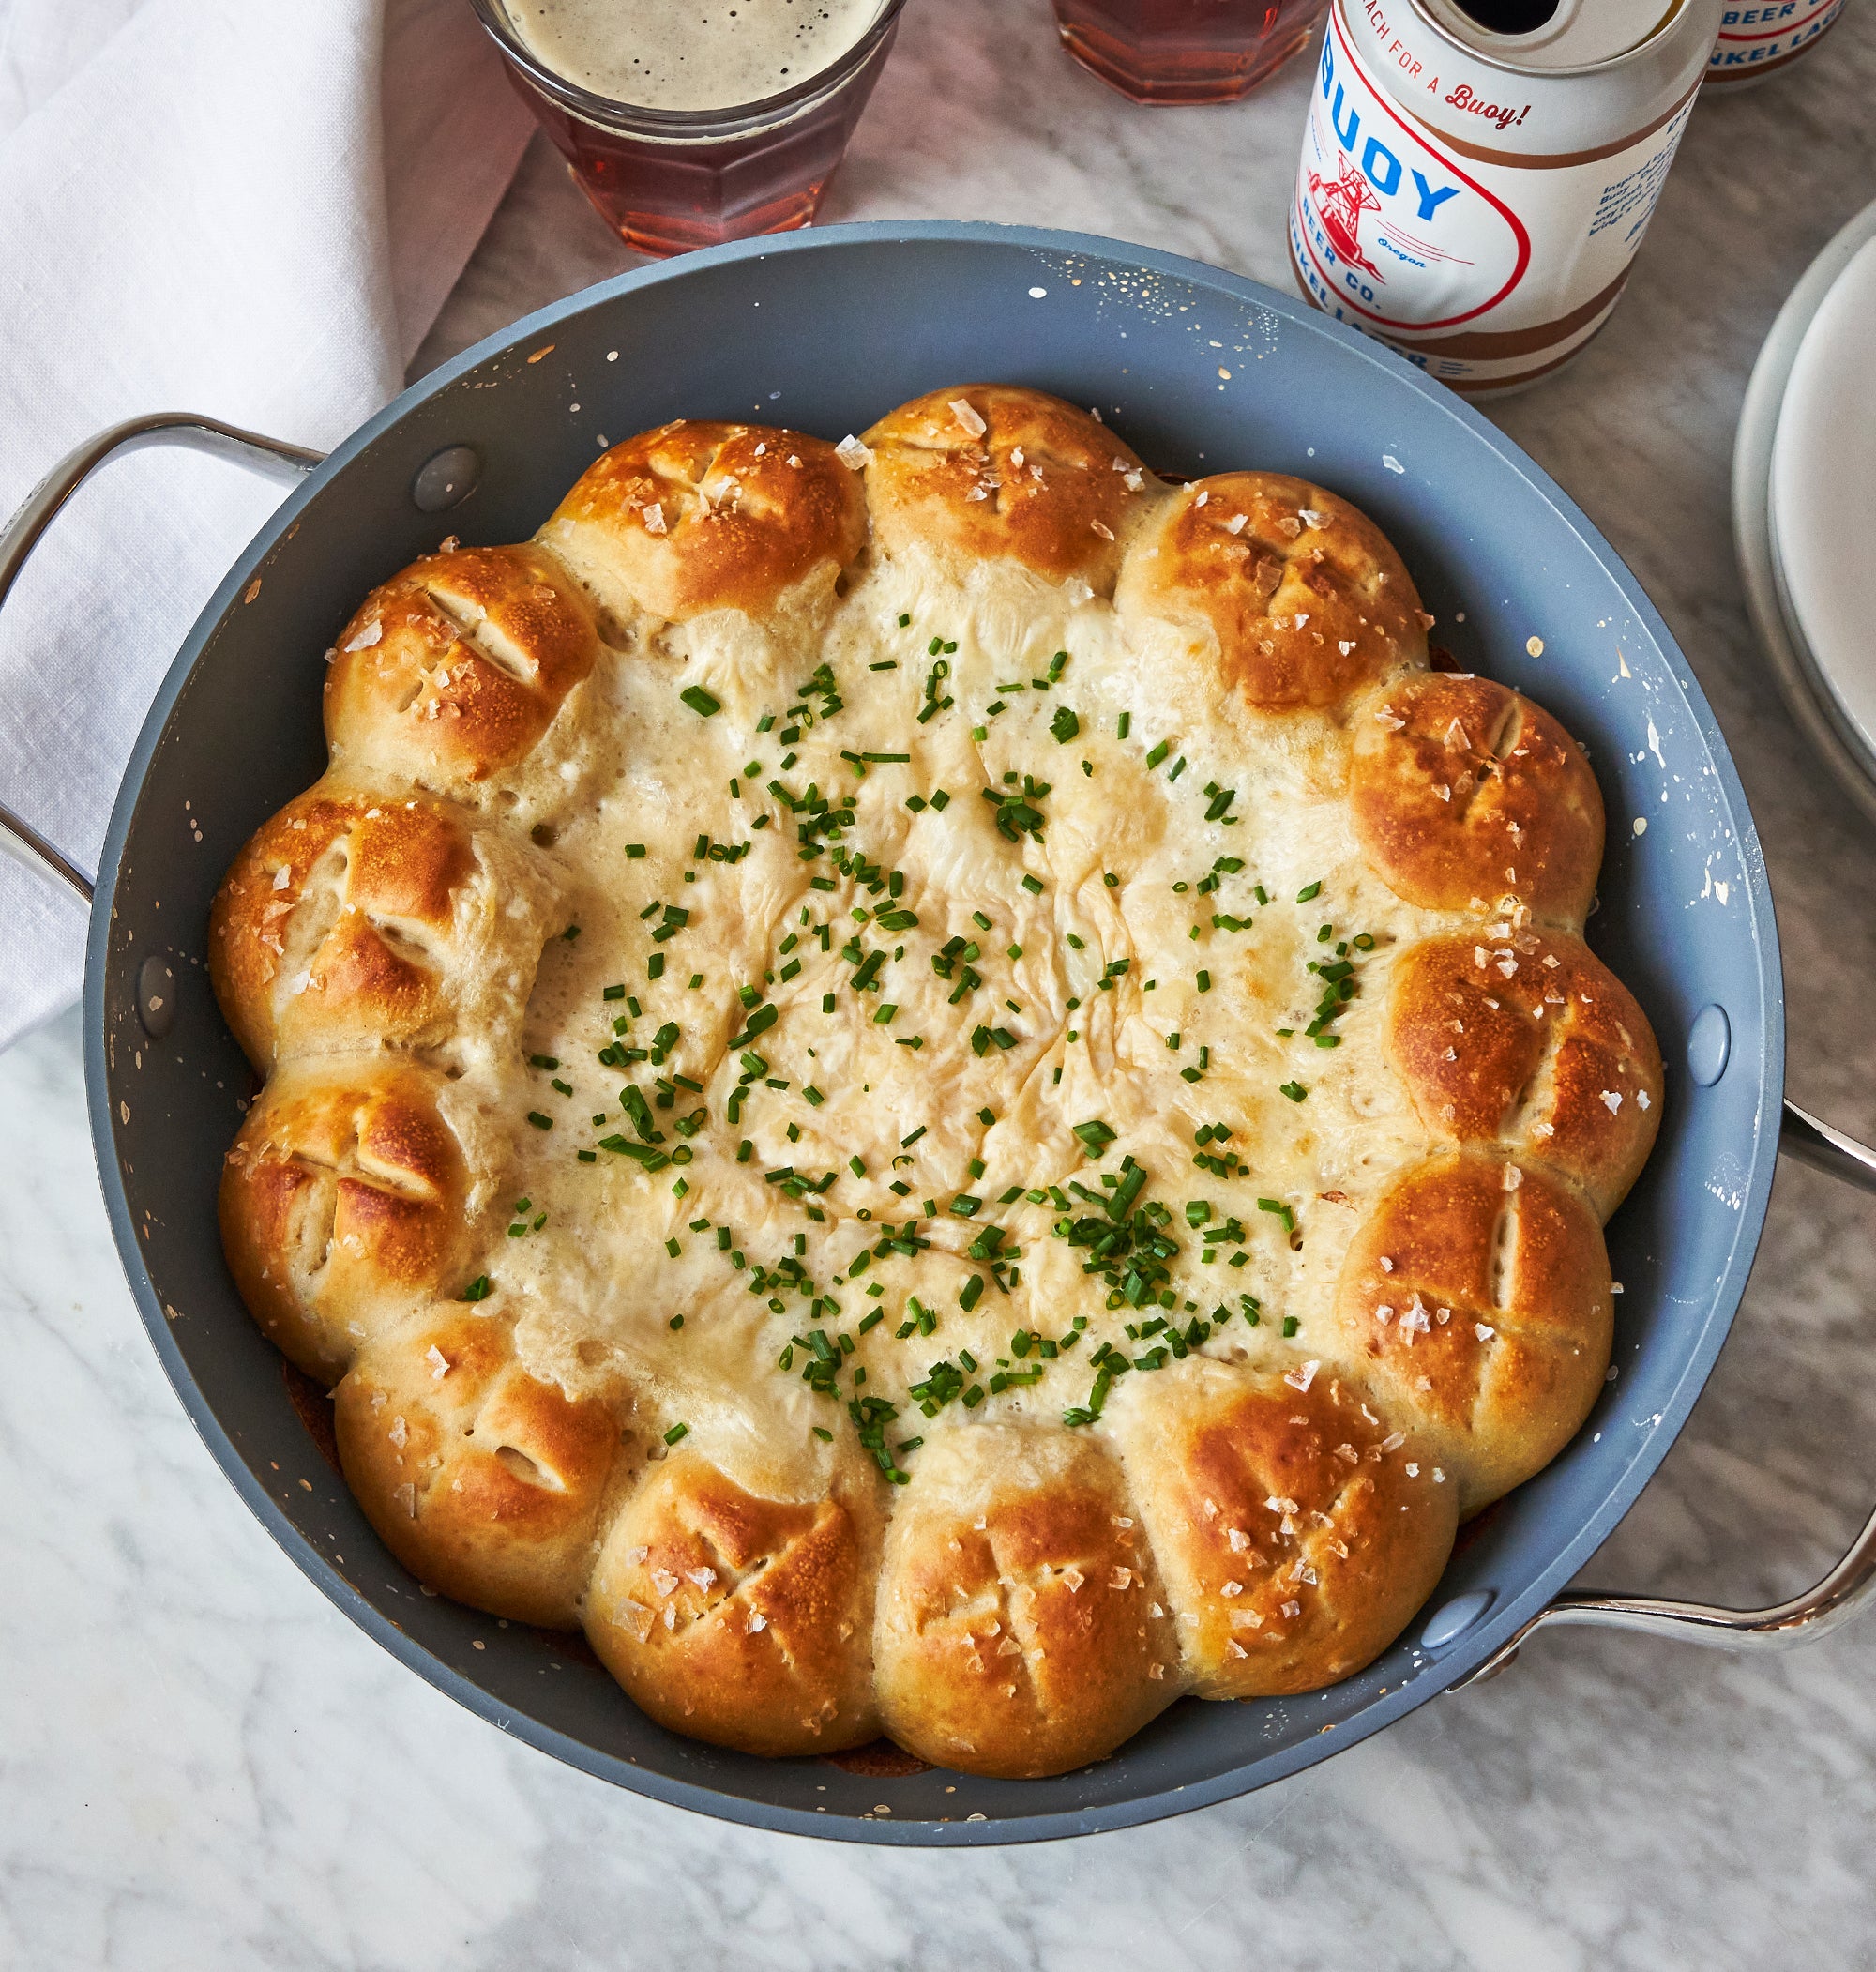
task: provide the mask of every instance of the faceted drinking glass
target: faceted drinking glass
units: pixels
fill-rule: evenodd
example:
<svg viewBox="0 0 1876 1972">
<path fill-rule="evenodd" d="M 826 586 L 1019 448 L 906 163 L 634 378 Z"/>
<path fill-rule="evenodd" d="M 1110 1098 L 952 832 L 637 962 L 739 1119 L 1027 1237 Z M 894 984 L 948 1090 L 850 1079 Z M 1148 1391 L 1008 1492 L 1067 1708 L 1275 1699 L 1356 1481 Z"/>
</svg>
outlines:
<svg viewBox="0 0 1876 1972">
<path fill-rule="evenodd" d="M 811 222 L 891 49 L 904 0 L 883 0 L 878 15 L 858 40 L 834 62 L 796 87 L 748 104 L 703 111 L 656 110 L 602 98 L 557 74 L 530 51 L 512 23 L 506 0 L 471 0 L 504 59 L 511 82 L 568 163 L 570 173 L 603 219 L 630 247 L 659 257 L 733 239 L 800 228 Z"/>
</svg>

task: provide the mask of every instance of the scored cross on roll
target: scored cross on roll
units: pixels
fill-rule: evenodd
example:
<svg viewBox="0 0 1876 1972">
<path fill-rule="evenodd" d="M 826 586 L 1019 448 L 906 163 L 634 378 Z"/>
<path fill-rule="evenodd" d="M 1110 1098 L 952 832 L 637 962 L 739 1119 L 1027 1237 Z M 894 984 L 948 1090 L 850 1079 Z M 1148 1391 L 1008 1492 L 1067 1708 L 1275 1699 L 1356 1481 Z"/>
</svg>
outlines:
<svg viewBox="0 0 1876 1972">
<path fill-rule="evenodd" d="M 1581 938 L 1604 841 L 1596 780 L 1558 721 L 1505 685 L 1433 667 L 1414 581 L 1376 525 L 1327 488 L 1254 470 L 1165 481 L 1090 414 L 1010 386 L 967 386 L 903 404 L 859 439 L 679 420 L 608 450 L 527 545 L 438 549 L 368 596 L 328 654 L 326 776 L 260 829 L 229 873 L 211 921 L 212 973 L 229 1023 L 266 1081 L 226 1161 L 223 1241 L 247 1304 L 295 1363 L 332 1384 L 344 1473 L 390 1550 L 427 1584 L 500 1616 L 581 1629 L 635 1702 L 673 1730 L 769 1755 L 834 1751 L 885 1733 L 932 1762 L 999 1776 L 1054 1773 L 1109 1752 L 1176 1698 L 1293 1694 L 1350 1676 L 1392 1643 L 1442 1574 L 1459 1523 L 1544 1466 L 1581 1424 L 1608 1368 L 1613 1301 L 1601 1228 L 1647 1159 L 1660 1113 L 1661 1062 L 1644 1015 Z"/>
</svg>

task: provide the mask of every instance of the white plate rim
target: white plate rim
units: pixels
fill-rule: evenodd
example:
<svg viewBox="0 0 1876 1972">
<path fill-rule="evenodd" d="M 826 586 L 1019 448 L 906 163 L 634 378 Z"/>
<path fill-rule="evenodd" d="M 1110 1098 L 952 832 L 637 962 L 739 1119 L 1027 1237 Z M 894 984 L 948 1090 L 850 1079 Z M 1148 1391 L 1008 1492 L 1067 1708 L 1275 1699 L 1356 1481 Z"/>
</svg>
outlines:
<svg viewBox="0 0 1876 1972">
<path fill-rule="evenodd" d="M 1742 406 L 1733 452 L 1732 498 L 1735 549 L 1749 614 L 1787 707 L 1800 729 L 1864 813 L 1876 822 L 1876 761 L 1840 714 L 1793 614 L 1784 602 L 1770 519 L 1771 461 L 1785 388 L 1806 332 L 1825 296 L 1858 250 L 1876 235 L 1876 202 L 1849 220 L 1814 259 L 1781 308 L 1755 363 Z"/>
</svg>

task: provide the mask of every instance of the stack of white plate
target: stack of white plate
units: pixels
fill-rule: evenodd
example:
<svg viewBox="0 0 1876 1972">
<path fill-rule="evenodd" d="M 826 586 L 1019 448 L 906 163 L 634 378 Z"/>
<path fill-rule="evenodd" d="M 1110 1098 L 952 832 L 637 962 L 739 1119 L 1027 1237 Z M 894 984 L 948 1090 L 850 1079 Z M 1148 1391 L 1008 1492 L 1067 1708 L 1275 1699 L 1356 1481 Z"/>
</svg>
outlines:
<svg viewBox="0 0 1876 1972">
<path fill-rule="evenodd" d="M 1876 820 L 1876 205 L 1869 206 L 1839 233 L 1813 264 L 1784 306 L 1755 365 L 1733 452 L 1733 504 L 1736 544 L 1752 616 L 1788 705 L 1802 729 L 1864 811 Z"/>
</svg>

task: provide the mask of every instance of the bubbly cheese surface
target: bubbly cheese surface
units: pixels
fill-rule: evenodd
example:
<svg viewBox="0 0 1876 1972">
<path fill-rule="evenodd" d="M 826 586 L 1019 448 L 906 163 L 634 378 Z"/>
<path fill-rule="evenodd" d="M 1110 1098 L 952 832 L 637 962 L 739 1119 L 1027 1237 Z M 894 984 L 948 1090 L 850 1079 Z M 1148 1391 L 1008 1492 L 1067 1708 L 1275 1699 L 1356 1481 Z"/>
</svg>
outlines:
<svg viewBox="0 0 1876 1972">
<path fill-rule="evenodd" d="M 1391 950 L 1430 923 L 1375 880 L 1353 841 L 1343 786 L 1347 736 L 1314 716 L 1273 768 L 1266 729 L 1251 785 L 1246 717 L 1215 673 L 1168 640 L 1148 691 L 1110 605 L 1004 567 L 961 589 L 904 557 L 879 567 L 843 599 L 814 663 L 768 645 L 730 611 L 664 633 L 591 682 L 613 701 L 593 728 L 613 736 L 553 845 L 574 870 L 573 936 L 549 940 L 527 1019 L 536 1107 L 555 1128 L 515 1132 L 513 1225 L 488 1254 L 491 1275 L 525 1303 L 522 1348 L 571 1388 L 624 1366 L 692 1429 L 710 1408 L 782 1414 L 801 1435 L 855 1429 L 847 1403 L 875 1399 L 893 1467 L 903 1441 L 975 1418 L 1097 1409 L 1103 1344 L 1142 1373 L 1188 1351 L 1298 1364 L 1363 1207 L 1425 1133 L 1380 1057 L 1377 1030 Z M 680 694 L 700 690 L 721 709 L 704 717 Z"/>
</svg>

